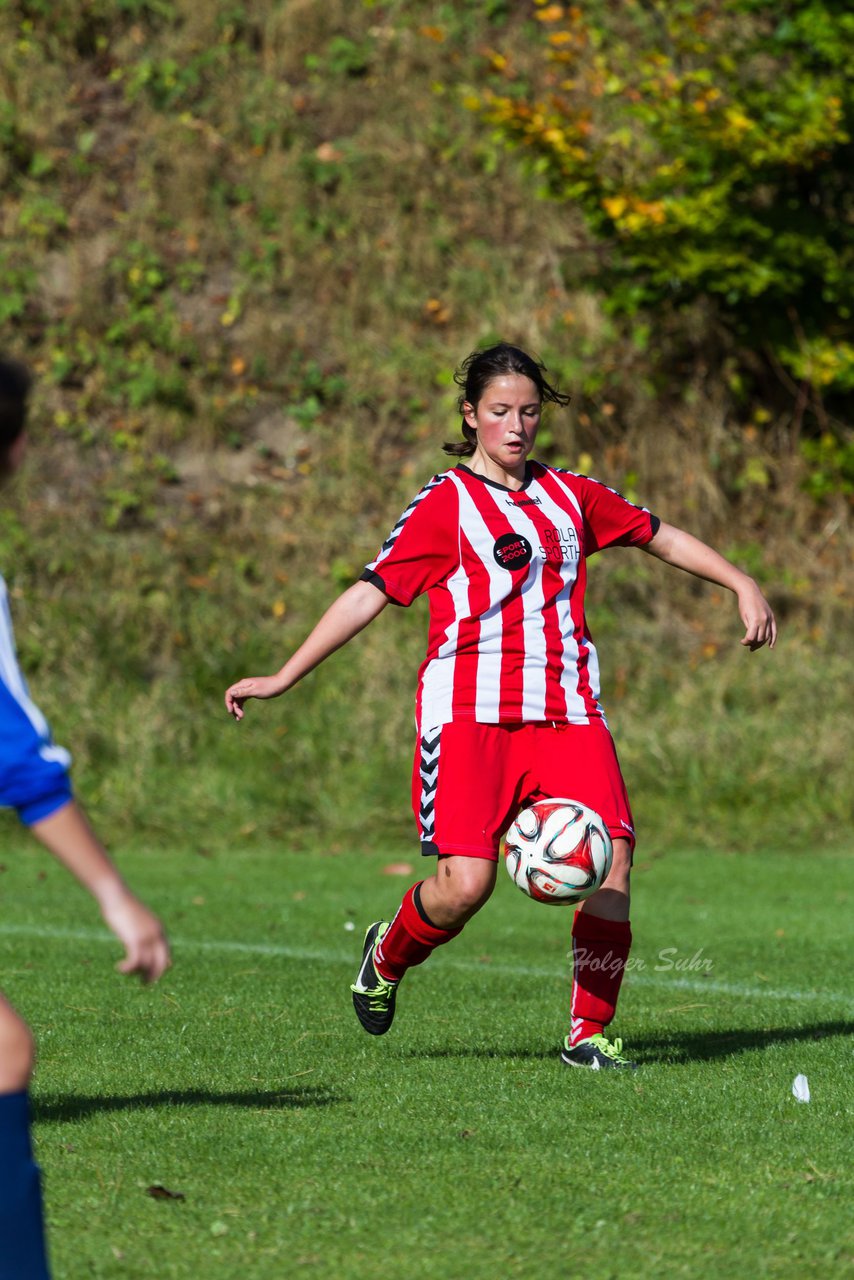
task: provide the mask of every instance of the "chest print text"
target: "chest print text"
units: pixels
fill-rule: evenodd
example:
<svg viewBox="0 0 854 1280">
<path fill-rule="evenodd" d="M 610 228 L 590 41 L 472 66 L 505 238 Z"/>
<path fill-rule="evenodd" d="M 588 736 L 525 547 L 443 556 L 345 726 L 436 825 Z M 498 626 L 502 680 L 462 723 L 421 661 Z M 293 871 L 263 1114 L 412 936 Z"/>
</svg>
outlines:
<svg viewBox="0 0 854 1280">
<path fill-rule="evenodd" d="M 540 547 L 540 552 L 544 559 L 555 562 L 562 562 L 566 560 L 574 560 L 579 558 L 579 542 L 577 532 L 573 526 L 563 528 L 557 527 L 543 531 L 543 542 Z"/>
</svg>

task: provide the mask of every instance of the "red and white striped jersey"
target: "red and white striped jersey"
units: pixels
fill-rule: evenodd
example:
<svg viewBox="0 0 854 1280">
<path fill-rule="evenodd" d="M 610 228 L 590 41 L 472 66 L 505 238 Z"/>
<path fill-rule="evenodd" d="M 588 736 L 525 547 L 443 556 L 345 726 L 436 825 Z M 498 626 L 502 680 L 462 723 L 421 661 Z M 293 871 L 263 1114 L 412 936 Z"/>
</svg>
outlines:
<svg viewBox="0 0 854 1280">
<path fill-rule="evenodd" d="M 459 720 L 493 723 L 552 722 L 582 724 L 605 718 L 599 700 L 599 661 L 585 621 L 586 558 L 611 545 L 644 545 L 656 534 L 658 520 L 595 479 L 530 462 L 522 489 L 511 490 L 460 466 L 434 477 L 414 498 L 361 578 L 377 585 L 396 603 L 407 606 L 422 593 L 429 597 L 430 617 L 427 653 L 418 676 L 417 721 L 424 729 Z"/>
</svg>

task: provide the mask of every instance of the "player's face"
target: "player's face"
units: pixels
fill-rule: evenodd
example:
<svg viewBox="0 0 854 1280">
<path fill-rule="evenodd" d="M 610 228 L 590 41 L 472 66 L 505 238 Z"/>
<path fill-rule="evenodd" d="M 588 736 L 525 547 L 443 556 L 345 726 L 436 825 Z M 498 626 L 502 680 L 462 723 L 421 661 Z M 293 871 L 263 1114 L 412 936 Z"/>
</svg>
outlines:
<svg viewBox="0 0 854 1280">
<path fill-rule="evenodd" d="M 525 462 L 534 444 L 541 414 L 541 405 L 538 388 L 532 380 L 521 374 L 510 374 L 494 378 L 487 386 L 476 406 L 466 403 L 464 407 L 464 419 L 477 433 L 477 451 L 472 461 L 474 467 L 493 479 L 503 482 L 499 471 L 518 479 L 524 478 Z"/>
</svg>

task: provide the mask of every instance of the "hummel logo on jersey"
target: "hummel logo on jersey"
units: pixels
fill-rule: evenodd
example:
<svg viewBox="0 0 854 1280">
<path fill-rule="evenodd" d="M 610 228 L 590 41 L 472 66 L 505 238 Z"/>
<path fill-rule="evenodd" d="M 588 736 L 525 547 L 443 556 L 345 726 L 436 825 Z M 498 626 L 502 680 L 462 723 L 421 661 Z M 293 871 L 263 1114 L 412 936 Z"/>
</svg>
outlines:
<svg viewBox="0 0 854 1280">
<path fill-rule="evenodd" d="M 493 548 L 494 559 L 499 566 L 508 570 L 514 570 L 522 568 L 530 563 L 533 553 L 531 545 L 524 536 L 514 533 L 507 533 L 497 539 Z"/>
<path fill-rule="evenodd" d="M 538 497 L 532 498 L 517 498 L 519 499 L 509 498 L 505 499 L 505 503 L 511 507 L 538 506 L 542 506 L 542 499 Z"/>
</svg>

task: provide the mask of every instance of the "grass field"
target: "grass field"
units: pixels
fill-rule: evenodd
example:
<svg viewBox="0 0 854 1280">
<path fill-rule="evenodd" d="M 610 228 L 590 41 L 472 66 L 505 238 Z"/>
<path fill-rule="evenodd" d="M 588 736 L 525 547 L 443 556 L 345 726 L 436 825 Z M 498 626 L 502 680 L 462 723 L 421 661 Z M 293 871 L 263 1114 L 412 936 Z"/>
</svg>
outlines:
<svg viewBox="0 0 854 1280">
<path fill-rule="evenodd" d="M 36 1150 L 43 1170 L 55 1277 L 205 1277 L 255 1280 L 304 1275 L 359 1280 L 399 1266 L 410 1280 L 512 1277 L 796 1276 L 854 1264 L 854 1242 L 844 1234 L 850 1163 L 852 997 L 846 989 L 846 923 L 851 911 L 851 862 L 844 852 L 717 854 L 681 852 L 638 863 L 634 912 L 635 964 L 626 978 L 618 1026 L 642 1070 L 615 1078 L 562 1068 L 556 1056 L 568 1002 L 567 953 L 570 914 L 529 904 L 502 874 L 495 897 L 460 940 L 405 980 L 395 1026 L 385 1040 L 371 1040 L 357 1027 L 348 992 L 366 922 L 392 910 L 408 881 L 382 872 L 406 855 L 401 846 L 364 854 L 295 857 L 267 847 L 248 853 L 126 850 L 121 864 L 170 923 L 176 965 L 156 989 L 140 990 L 111 971 L 115 947 L 63 872 L 10 829 L 1 881 L 3 986 L 35 1027 L 41 1051 L 34 1093 Z M 809 1078 L 812 1102 L 796 1103 L 790 1088 L 798 1072 Z M 155 1185 L 183 1198 L 152 1197 Z"/>
</svg>

